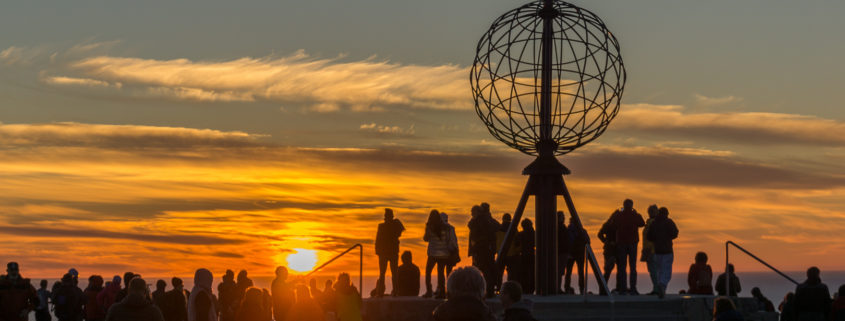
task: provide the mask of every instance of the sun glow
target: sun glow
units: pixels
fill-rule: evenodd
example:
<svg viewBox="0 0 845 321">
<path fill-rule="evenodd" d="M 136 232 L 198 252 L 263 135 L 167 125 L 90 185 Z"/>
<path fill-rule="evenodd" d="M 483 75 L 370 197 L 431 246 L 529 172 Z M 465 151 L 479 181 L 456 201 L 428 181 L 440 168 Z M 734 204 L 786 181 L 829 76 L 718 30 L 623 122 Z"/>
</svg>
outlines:
<svg viewBox="0 0 845 321">
<path fill-rule="evenodd" d="M 310 250 L 306 249 L 296 248 L 294 253 L 288 255 L 286 259 L 289 268 L 295 271 L 300 272 L 304 272 L 311 271 L 315 266 L 318 260 L 317 253 L 315 250 Z"/>
</svg>

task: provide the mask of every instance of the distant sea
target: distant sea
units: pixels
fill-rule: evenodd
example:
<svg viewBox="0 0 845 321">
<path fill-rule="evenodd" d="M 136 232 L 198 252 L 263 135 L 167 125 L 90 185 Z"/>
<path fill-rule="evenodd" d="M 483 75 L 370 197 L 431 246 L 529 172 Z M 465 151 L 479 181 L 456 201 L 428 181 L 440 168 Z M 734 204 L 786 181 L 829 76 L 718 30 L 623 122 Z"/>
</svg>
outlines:
<svg viewBox="0 0 845 321">
<path fill-rule="evenodd" d="M 749 297 L 752 287 L 759 287 L 764 295 L 770 299 L 776 308 L 788 292 L 794 292 L 796 286 L 781 276 L 773 272 L 746 272 L 736 274 L 740 279 L 742 290 L 740 296 Z M 832 296 L 840 286 L 845 284 L 845 271 L 822 271 L 822 280 L 829 288 Z M 681 290 L 687 290 L 686 273 L 674 273 L 667 292 L 677 294 Z M 651 282 L 648 274 L 638 273 L 638 290 L 643 294 L 651 291 Z M 364 284 L 364 298 L 368 297 L 370 292 L 376 284 L 377 276 L 371 275 L 365 275 L 363 280 Z M 252 278 L 256 287 L 269 288 L 273 277 L 257 276 Z M 159 279 L 164 279 L 168 284 L 167 290 L 171 290 L 170 277 L 144 277 L 153 291 L 155 282 Z M 784 272 L 800 283 L 806 278 L 803 271 Z M 590 272 L 588 282 L 589 292 L 598 293 L 597 283 Z M 327 275 L 320 275 L 316 277 L 318 284 L 318 288 L 322 289 L 326 280 L 335 277 Z M 180 276 L 184 282 L 186 289 L 190 290 L 193 286 L 193 276 Z M 358 273 L 350 273 L 354 286 L 358 287 Z M 84 289 L 87 285 L 87 278 L 80 278 L 80 288 Z M 424 278 L 422 274 L 421 281 L 421 295 L 425 291 Z M 41 279 L 32 279 L 33 285 L 37 288 Z M 615 283 L 615 274 L 612 274 L 610 283 L 612 288 Z M 48 288 L 59 279 L 47 279 L 49 283 Z M 433 286 L 436 287 L 436 272 L 432 277 Z M 220 280 L 218 275 L 214 285 L 215 295 L 217 284 Z M 573 285 L 576 285 L 577 276 L 573 275 Z M 30 313 L 30 321 L 34 321 L 34 313 Z M 104 279 L 111 279 L 112 276 L 103 275 Z M 717 276 L 720 272 L 714 275 L 714 283 Z M 391 288 L 389 279 L 387 289 Z M 296 278 L 295 274 L 292 278 Z"/>
</svg>

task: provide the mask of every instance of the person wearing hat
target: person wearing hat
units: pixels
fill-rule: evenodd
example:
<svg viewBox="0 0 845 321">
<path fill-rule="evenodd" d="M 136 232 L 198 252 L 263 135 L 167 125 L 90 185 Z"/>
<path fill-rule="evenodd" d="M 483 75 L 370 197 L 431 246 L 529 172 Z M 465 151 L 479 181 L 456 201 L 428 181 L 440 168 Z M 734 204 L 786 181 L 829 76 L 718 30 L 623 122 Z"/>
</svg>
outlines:
<svg viewBox="0 0 845 321">
<path fill-rule="evenodd" d="M 7 265 L 7 275 L 0 277 L 0 320 L 17 321 L 26 321 L 30 312 L 38 305 L 39 301 L 36 289 L 31 285 L 30 280 L 22 277 L 19 272 L 19 265 L 15 262 L 9 262 Z"/>
</svg>

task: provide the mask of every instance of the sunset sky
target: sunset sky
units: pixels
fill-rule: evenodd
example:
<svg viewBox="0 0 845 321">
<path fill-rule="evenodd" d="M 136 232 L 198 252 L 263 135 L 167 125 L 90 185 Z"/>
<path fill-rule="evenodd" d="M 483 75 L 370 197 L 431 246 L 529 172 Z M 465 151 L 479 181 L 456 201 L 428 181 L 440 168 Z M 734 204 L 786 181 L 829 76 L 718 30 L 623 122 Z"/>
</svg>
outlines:
<svg viewBox="0 0 845 321">
<path fill-rule="evenodd" d="M 269 275 L 296 248 L 317 250 L 320 262 L 356 243 L 364 243 L 367 273 L 377 270 L 372 241 L 384 207 L 392 207 L 408 229 L 400 243 L 424 263 L 423 223 L 432 208 L 447 212 L 456 227 L 465 256 L 468 214 L 472 205 L 489 201 L 496 217 L 513 211 L 527 178 L 519 173 L 532 160 L 492 138 L 474 112 L 468 74 L 478 40 L 497 16 L 523 3 L 519 1 L 390 1 L 386 0 L 266 1 L 14 1 L 0 11 L 0 131 L 0 261 L 18 260 L 26 277 L 58 277 L 70 267 L 111 276 L 129 270 L 151 275 L 189 275 L 202 266 L 218 275 L 227 268 L 246 268 L 254 275 Z M 574 1 L 602 17 L 619 40 L 629 76 L 620 113 L 602 138 L 560 159 L 574 172 L 566 180 L 598 252 L 597 228 L 625 198 L 632 198 L 641 213 L 652 203 L 668 207 L 681 232 L 676 244 L 675 271 L 686 271 L 697 250 L 709 252 L 714 268 L 722 269 L 725 240 L 734 240 L 784 270 L 803 270 L 814 264 L 825 270 L 845 270 L 845 107 L 845 65 L 842 61 L 845 1 L 704 1 Z M 739 270 L 763 270 L 756 262 L 738 256 L 736 264 Z M 329 271 L 358 271 L 355 259 L 349 257 Z"/>
</svg>

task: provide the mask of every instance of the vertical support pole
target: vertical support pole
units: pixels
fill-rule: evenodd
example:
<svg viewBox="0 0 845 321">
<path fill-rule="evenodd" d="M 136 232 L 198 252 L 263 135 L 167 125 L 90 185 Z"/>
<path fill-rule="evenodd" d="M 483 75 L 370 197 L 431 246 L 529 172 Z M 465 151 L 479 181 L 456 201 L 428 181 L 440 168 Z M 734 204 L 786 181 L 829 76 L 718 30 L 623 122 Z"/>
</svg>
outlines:
<svg viewBox="0 0 845 321">
<path fill-rule="evenodd" d="M 552 94 L 552 66 L 553 62 L 552 58 L 554 41 L 553 40 L 554 34 L 553 23 L 557 15 L 557 11 L 554 9 L 553 0 L 545 0 L 544 5 L 540 13 L 543 20 L 543 32 L 541 38 L 541 56 L 542 60 L 541 71 L 540 113 L 540 141 L 551 141 L 552 121 L 551 116 Z"/>
<path fill-rule="evenodd" d="M 558 226 L 556 194 L 554 185 L 556 181 L 553 176 L 545 175 L 536 175 L 535 188 L 536 248 L 535 262 L 536 266 L 536 290 L 538 295 L 552 295 L 557 294 L 560 288 L 560 273 L 558 265 Z"/>
<path fill-rule="evenodd" d="M 725 246 L 726 260 L 725 270 L 726 280 L 726 294 L 729 298 L 730 297 L 731 279 L 731 275 L 729 271 L 729 248 L 730 242 L 726 242 Z M 718 293 L 718 288 L 717 291 Z"/>
</svg>

